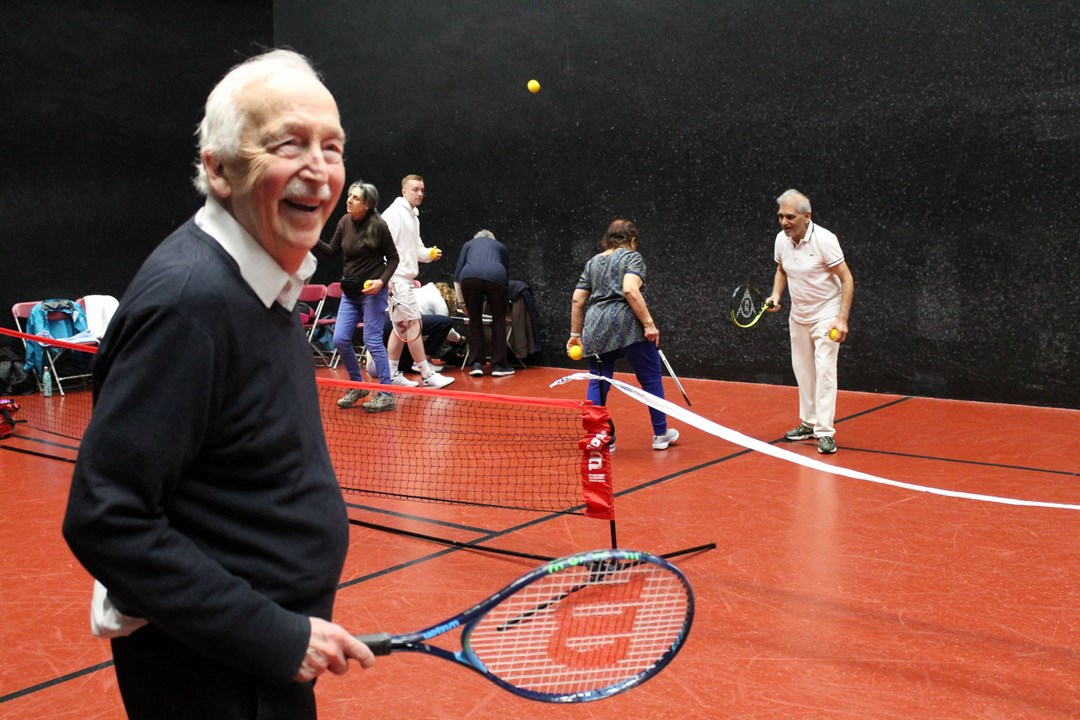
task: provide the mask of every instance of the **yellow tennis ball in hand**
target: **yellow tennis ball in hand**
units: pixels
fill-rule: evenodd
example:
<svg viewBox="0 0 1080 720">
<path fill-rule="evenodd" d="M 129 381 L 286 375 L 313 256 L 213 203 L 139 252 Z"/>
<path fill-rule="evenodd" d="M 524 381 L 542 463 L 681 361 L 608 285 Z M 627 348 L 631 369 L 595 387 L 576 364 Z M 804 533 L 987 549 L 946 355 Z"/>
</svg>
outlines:
<svg viewBox="0 0 1080 720">
<path fill-rule="evenodd" d="M 840 333 L 836 328 L 832 328 L 828 335 L 831 340 L 836 341 L 838 340 Z"/>
<path fill-rule="evenodd" d="M 365 289 L 365 290 L 370 288 L 373 284 L 374 280 L 369 279 L 364 282 L 363 288 Z"/>
<path fill-rule="evenodd" d="M 541 87 L 540 83 L 534 79 L 530 79 L 527 84 L 527 87 L 530 92 L 534 94 L 538 93 L 540 91 Z"/>
<path fill-rule="evenodd" d="M 580 360 L 583 355 L 583 351 L 581 345 L 574 345 L 569 348 L 568 352 L 568 356 L 573 360 Z"/>
<path fill-rule="evenodd" d="M 436 259 L 440 251 L 437 247 L 431 247 L 428 252 L 430 258 Z"/>
</svg>

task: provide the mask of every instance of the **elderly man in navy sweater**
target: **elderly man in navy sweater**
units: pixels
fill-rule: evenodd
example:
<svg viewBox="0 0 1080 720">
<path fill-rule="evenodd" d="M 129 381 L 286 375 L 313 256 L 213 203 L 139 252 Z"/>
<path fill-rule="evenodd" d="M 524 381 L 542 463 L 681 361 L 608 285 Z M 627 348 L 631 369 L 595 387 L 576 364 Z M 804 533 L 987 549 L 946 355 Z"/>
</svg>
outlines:
<svg viewBox="0 0 1080 720">
<path fill-rule="evenodd" d="M 93 367 L 95 408 L 76 463 L 63 532 L 77 558 L 97 580 L 92 612 L 95 633 L 111 638 L 115 667 L 126 710 L 130 718 L 316 718 L 313 683 L 322 672 L 345 673 L 351 658 L 370 668 L 371 650 L 330 620 L 348 543 L 347 517 L 322 430 L 311 355 L 293 309 L 300 287 L 315 269 L 312 248 L 342 192 L 344 135 L 336 103 L 306 59 L 290 51 L 270 51 L 232 69 L 210 94 L 199 133 L 198 189 L 207 197 L 204 206 L 150 255 L 123 296 Z"/>
</svg>

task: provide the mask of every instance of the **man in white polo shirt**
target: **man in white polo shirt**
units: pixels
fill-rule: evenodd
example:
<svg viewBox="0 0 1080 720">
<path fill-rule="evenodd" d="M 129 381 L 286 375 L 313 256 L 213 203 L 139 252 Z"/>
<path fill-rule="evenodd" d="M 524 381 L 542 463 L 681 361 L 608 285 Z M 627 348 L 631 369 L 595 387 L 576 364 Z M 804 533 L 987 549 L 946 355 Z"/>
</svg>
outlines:
<svg viewBox="0 0 1080 720">
<path fill-rule="evenodd" d="M 774 258 L 777 264 L 772 293 L 767 300 L 772 302 L 771 313 L 781 310 L 780 300 L 786 286 L 791 297 L 789 324 L 792 352 L 792 365 L 799 389 L 799 425 L 785 434 L 785 440 L 794 441 L 816 438 L 819 453 L 836 453 L 834 421 L 837 390 L 837 363 L 840 345 L 848 336 L 848 320 L 853 297 L 854 279 L 846 263 L 836 235 L 812 222 L 810 198 L 790 188 L 777 198 L 779 223 L 782 229 L 774 242 Z"/>
</svg>

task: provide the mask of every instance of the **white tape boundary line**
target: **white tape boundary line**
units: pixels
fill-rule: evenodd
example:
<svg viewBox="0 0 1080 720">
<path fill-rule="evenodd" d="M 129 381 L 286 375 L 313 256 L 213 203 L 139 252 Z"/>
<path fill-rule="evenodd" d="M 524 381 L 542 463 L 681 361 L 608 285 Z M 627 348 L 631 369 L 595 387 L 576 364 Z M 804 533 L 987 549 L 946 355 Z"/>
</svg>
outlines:
<svg viewBox="0 0 1080 720">
<path fill-rule="evenodd" d="M 572 381 L 589 380 L 594 379 L 607 382 L 635 400 L 658 410 L 691 426 L 732 443 L 790 462 L 831 474 L 937 495 L 1002 504 L 1070 510 L 1080 510 L 1080 505 L 1023 500 L 940 489 L 892 480 L 838 466 L 827 464 L 774 446 L 718 424 L 695 413 L 619 380 L 605 378 L 588 373 L 574 373 L 552 382 L 550 388 Z"/>
</svg>

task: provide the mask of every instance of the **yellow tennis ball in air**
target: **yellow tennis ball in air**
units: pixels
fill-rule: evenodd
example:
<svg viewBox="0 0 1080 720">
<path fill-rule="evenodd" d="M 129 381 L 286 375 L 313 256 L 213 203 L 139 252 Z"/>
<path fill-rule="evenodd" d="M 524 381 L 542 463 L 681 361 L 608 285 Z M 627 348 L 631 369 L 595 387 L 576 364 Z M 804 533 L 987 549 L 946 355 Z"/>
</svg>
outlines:
<svg viewBox="0 0 1080 720">
<path fill-rule="evenodd" d="M 836 328 L 832 328 L 829 333 L 829 338 L 834 341 L 837 341 L 839 337 L 839 332 Z"/>
<path fill-rule="evenodd" d="M 540 83 L 534 79 L 530 79 L 527 84 L 527 87 L 530 92 L 534 94 L 538 93 L 540 91 L 541 87 Z"/>
<path fill-rule="evenodd" d="M 581 345 L 574 345 L 569 348 L 568 352 L 568 356 L 573 360 L 580 360 L 583 355 L 583 351 Z"/>
<path fill-rule="evenodd" d="M 439 253 L 439 249 L 436 247 L 431 247 L 428 252 L 429 256 L 433 259 L 435 259 Z"/>
</svg>

